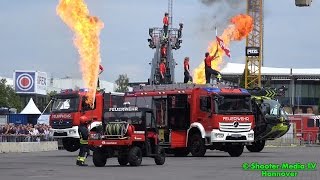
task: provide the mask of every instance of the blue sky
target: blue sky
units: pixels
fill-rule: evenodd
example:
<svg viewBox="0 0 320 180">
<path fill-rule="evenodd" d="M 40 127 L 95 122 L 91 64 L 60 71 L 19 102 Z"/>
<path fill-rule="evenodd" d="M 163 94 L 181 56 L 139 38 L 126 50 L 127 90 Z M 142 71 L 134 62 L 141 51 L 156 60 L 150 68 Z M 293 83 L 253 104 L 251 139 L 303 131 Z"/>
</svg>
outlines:
<svg viewBox="0 0 320 180">
<path fill-rule="evenodd" d="M 59 0 L 30 0 L 26 1 L 16 0 L 0 0 L 0 63 L 0 76 L 12 77 L 14 70 L 32 70 L 45 71 L 55 77 L 62 77 L 69 76 L 77 78 L 81 77 L 78 61 L 79 57 L 72 41 L 73 34 L 56 14 L 55 9 Z M 161 27 L 163 14 L 167 9 L 167 0 L 86 0 L 91 14 L 97 16 L 104 22 L 105 26 L 101 33 L 101 50 L 102 64 L 105 69 L 101 79 L 114 82 L 119 74 L 127 73 L 131 81 L 146 81 L 150 74 L 150 62 L 153 56 L 154 51 L 148 47 L 148 27 Z M 295 6 L 294 0 L 266 0 L 264 6 L 265 13 L 264 28 L 264 65 L 275 67 L 310 68 L 319 68 L 319 57 L 316 53 L 320 46 L 320 25 L 319 21 L 320 13 L 320 1 L 313 1 L 310 8 L 300 8 Z M 185 56 L 189 56 L 191 69 L 197 67 L 201 62 L 208 45 L 214 38 L 215 34 L 212 28 L 215 24 L 219 27 L 219 35 L 225 27 L 229 18 L 237 14 L 245 11 L 245 0 L 239 0 L 238 6 L 231 6 L 221 1 L 210 6 L 206 6 L 198 0 L 174 0 L 174 18 L 173 23 L 177 28 L 180 21 L 184 23 L 182 48 L 174 52 L 174 57 L 179 64 L 176 68 L 176 81 L 183 81 L 183 72 L 182 61 Z M 244 52 L 245 40 L 242 41 L 231 44 L 232 59 L 225 58 L 225 62 L 245 63 Z"/>
</svg>

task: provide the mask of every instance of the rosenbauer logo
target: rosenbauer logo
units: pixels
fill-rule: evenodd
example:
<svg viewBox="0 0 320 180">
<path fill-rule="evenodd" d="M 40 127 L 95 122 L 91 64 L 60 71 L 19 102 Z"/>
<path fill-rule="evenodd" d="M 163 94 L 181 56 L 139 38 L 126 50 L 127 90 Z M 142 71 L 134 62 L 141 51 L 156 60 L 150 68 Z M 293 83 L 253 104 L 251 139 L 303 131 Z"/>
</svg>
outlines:
<svg viewBox="0 0 320 180">
<path fill-rule="evenodd" d="M 16 80 L 16 84 L 19 91 L 24 91 L 26 92 L 31 91 L 32 88 L 34 88 L 34 74 L 32 77 L 32 74 L 28 73 L 21 73 L 21 74 L 17 76 Z"/>
<path fill-rule="evenodd" d="M 249 121 L 249 117 L 223 117 L 223 120 L 226 121 Z"/>
</svg>

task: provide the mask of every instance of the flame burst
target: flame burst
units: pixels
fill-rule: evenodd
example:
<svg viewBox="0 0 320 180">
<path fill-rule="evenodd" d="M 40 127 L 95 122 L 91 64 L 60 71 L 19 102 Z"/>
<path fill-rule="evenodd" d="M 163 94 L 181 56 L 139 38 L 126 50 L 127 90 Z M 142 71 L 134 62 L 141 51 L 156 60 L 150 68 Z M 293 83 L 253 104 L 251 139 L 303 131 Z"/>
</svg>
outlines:
<svg viewBox="0 0 320 180">
<path fill-rule="evenodd" d="M 248 15 L 241 14 L 236 16 L 235 16 L 230 20 L 231 24 L 225 29 L 223 33 L 220 37 L 224 42 L 225 46 L 228 47 L 231 41 L 239 41 L 248 36 L 248 34 L 252 31 L 253 27 L 253 18 Z M 204 61 L 202 61 L 202 63 L 196 68 L 195 68 L 193 72 L 194 76 L 194 83 L 199 84 L 205 84 L 205 82 Z M 225 55 L 223 50 L 222 50 L 219 45 L 218 50 L 218 58 L 212 61 L 211 66 L 214 69 L 219 71 L 221 70 L 221 66 L 223 63 L 223 58 L 221 58 Z M 215 53 L 217 46 L 217 44 L 216 39 L 209 44 L 208 51 L 211 57 Z"/>
<path fill-rule="evenodd" d="M 87 103 L 93 106 L 96 90 L 98 78 L 99 69 L 99 65 L 101 61 L 100 54 L 100 43 L 99 36 L 101 30 L 104 26 L 103 22 L 96 17 L 89 15 L 89 11 L 86 4 L 85 4 L 84 0 L 60 0 L 56 10 L 58 14 L 65 24 L 67 24 L 74 33 L 74 44 L 77 48 L 80 55 L 80 63 L 82 74 L 82 78 L 84 82 L 85 87 L 89 89 Z"/>
</svg>

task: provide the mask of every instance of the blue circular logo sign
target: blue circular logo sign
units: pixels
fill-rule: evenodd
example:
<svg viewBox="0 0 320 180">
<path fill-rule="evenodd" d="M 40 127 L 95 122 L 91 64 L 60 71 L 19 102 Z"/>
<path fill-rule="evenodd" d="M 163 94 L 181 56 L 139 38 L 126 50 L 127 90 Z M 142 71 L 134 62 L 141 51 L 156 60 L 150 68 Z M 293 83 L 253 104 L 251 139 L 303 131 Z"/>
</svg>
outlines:
<svg viewBox="0 0 320 180">
<path fill-rule="evenodd" d="M 34 83 L 34 81 L 31 75 L 26 73 L 22 73 L 24 74 L 20 74 L 17 78 L 17 80 L 16 78 L 18 88 L 24 91 L 28 91 L 29 90 L 33 87 Z"/>
</svg>

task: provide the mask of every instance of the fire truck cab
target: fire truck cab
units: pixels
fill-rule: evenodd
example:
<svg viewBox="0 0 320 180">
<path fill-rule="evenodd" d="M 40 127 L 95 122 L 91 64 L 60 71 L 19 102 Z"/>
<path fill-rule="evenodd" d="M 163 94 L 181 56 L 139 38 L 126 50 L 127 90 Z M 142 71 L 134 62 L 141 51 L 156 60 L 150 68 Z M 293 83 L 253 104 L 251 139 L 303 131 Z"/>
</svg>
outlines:
<svg viewBox="0 0 320 180">
<path fill-rule="evenodd" d="M 126 93 L 125 100 L 138 107 L 148 107 L 153 109 L 159 131 L 160 140 L 160 144 L 166 148 L 167 153 L 172 153 L 176 156 L 186 156 L 190 153 L 194 156 L 204 156 L 207 149 L 224 151 L 229 153 L 230 156 L 235 157 L 240 156 L 243 152 L 244 145 L 249 144 L 254 141 L 254 116 L 252 111 L 251 96 L 247 90 L 239 88 L 222 88 L 214 86 L 209 87 L 198 85 L 179 84 L 174 85 L 145 86 L 140 88 L 134 88 L 134 91 Z"/>
<path fill-rule="evenodd" d="M 80 122 L 79 118 L 84 115 L 94 122 L 90 123 L 89 130 L 101 124 L 103 116 L 103 109 L 111 107 L 114 105 L 122 105 L 123 101 L 124 93 L 117 93 L 111 92 L 107 93 L 102 90 L 96 92 L 94 106 L 92 109 L 86 102 L 87 96 L 87 89 L 81 89 L 77 90 L 67 89 L 60 92 L 52 97 L 52 104 L 49 122 L 52 128 L 50 134 L 53 138 L 62 139 L 62 142 L 64 149 L 70 152 L 73 152 L 78 150 L 80 146 L 78 128 Z"/>
<path fill-rule="evenodd" d="M 317 140 L 320 144 L 320 116 L 308 114 L 298 114 L 293 115 L 290 115 L 289 118 L 294 127 L 294 135 L 303 142 L 306 143 L 317 143 Z"/>
</svg>

